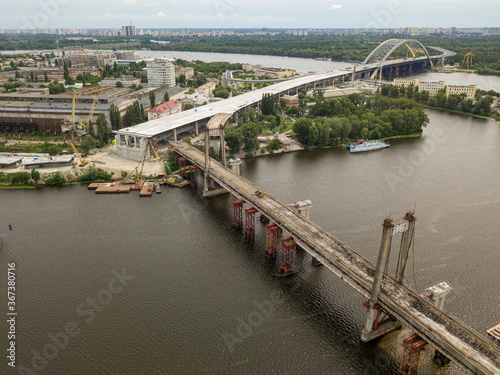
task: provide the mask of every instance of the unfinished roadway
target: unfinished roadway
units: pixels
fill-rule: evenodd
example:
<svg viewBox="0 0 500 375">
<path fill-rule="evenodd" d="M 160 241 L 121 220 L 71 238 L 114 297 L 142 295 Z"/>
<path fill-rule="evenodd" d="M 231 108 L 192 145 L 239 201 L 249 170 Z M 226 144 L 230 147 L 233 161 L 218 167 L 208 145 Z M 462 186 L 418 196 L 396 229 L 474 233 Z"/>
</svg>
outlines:
<svg viewBox="0 0 500 375">
<path fill-rule="evenodd" d="M 275 197 L 266 193 L 259 199 L 254 193 L 261 190 L 261 188 L 211 158 L 209 164 L 209 176 L 235 196 L 251 205 L 292 236 L 299 245 L 346 283 L 368 299 L 372 288 L 375 265 L 351 249 L 335 237 L 308 219 L 302 216 Z M 477 374 L 500 374 L 500 350 L 493 346 L 491 342 L 456 319 L 420 296 L 417 292 L 399 283 L 391 276 L 385 275 L 382 282 L 379 299 L 380 305 L 400 321 L 410 327 L 413 331 L 446 356 Z M 171 142 L 175 152 L 181 155 L 201 169 L 205 171 L 205 154 L 184 142 Z"/>
</svg>

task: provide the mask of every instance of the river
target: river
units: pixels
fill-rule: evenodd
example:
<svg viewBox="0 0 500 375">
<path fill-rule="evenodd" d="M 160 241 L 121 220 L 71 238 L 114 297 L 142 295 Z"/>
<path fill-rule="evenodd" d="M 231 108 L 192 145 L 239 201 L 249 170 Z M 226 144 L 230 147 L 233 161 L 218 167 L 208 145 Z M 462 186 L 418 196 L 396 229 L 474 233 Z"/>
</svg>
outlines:
<svg viewBox="0 0 500 375">
<path fill-rule="evenodd" d="M 325 268 L 311 266 L 308 254 L 298 251 L 294 265 L 302 270 L 292 278 L 272 278 L 280 263 L 264 259 L 265 227 L 258 220 L 256 241 L 246 242 L 240 230 L 231 229 L 233 198 L 229 195 L 208 199 L 201 198 L 201 188 L 167 189 L 151 198 L 141 198 L 136 194 L 99 196 L 81 186 L 34 190 L 0 190 L 0 238 L 4 239 L 0 257 L 2 287 L 6 289 L 6 263 L 16 262 L 17 280 L 17 365 L 33 368 L 32 361 L 44 368 L 38 374 L 369 374 L 395 374 L 399 365 L 406 330 L 397 331 L 375 342 L 363 345 L 359 340 L 366 312 L 362 298 Z M 287 203 L 312 199 L 311 219 L 374 263 L 377 256 L 384 217 L 400 218 L 408 210 L 415 208 L 417 217 L 415 250 L 408 277 L 409 285 L 420 290 L 441 279 L 450 282 L 454 289 L 445 301 L 445 309 L 482 334 L 486 326 L 498 321 L 500 273 L 499 200 L 500 128 L 495 122 L 428 109 L 430 124 L 421 138 L 390 140 L 391 147 L 380 151 L 351 155 L 343 148 L 280 154 L 244 161 L 241 174 Z M 421 374 L 458 374 L 457 365 L 453 363 L 441 370 L 431 362 L 432 351 L 426 349 L 421 360 Z M 397 254 L 393 250 L 389 272 L 393 272 Z M 7 326 L 3 323 L 0 332 L 4 346 Z M 2 312 L 7 307 L 5 292 L 1 295 Z M 44 350 L 49 360 L 37 363 Z"/>
<path fill-rule="evenodd" d="M 263 66 L 267 66 L 294 69 L 299 73 L 331 71 L 348 67 L 354 65 L 351 63 L 347 63 L 332 61 L 319 61 L 314 59 L 276 56 L 262 55 L 236 54 L 197 52 L 175 51 L 145 51 L 139 50 L 137 52 L 140 58 L 155 57 L 159 57 L 180 58 L 186 60 L 199 60 L 207 62 L 220 61 L 224 61 L 232 63 L 240 63 L 259 64 Z M 429 72 L 410 76 L 426 82 L 435 81 L 444 81 L 450 85 L 475 84 L 479 88 L 485 90 L 494 90 L 500 93 L 500 76 L 488 76 L 466 73 L 427 73 Z"/>
</svg>

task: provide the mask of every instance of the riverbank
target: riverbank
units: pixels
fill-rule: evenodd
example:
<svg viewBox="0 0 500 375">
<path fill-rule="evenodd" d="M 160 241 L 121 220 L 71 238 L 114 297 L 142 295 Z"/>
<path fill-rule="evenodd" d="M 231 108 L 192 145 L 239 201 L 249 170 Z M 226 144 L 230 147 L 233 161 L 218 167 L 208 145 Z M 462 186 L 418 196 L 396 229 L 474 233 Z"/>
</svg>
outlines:
<svg viewBox="0 0 500 375">
<path fill-rule="evenodd" d="M 474 114 L 475 113 L 466 112 L 455 110 L 444 108 L 439 107 L 435 107 L 423 104 L 424 107 L 426 108 L 438 110 L 447 112 L 461 114 L 481 119 L 491 120 L 495 122 L 497 122 L 495 119 L 490 116 L 485 116 Z"/>
<path fill-rule="evenodd" d="M 249 159 L 257 157 L 287 153 L 299 151 L 305 151 L 321 149 L 339 148 L 342 147 L 347 146 L 348 142 L 342 142 L 341 144 L 333 146 L 304 146 L 297 142 L 297 143 L 291 145 L 287 145 L 282 148 L 278 150 L 261 152 L 262 147 L 260 151 L 254 151 L 254 156 L 248 156 L 247 157 L 248 153 L 241 152 L 233 156 L 243 159 Z M 422 136 L 423 132 L 414 134 L 406 135 L 400 135 L 388 137 L 383 138 L 375 140 L 369 140 L 374 142 L 377 141 L 384 141 L 392 139 L 396 139 L 417 138 Z"/>
</svg>

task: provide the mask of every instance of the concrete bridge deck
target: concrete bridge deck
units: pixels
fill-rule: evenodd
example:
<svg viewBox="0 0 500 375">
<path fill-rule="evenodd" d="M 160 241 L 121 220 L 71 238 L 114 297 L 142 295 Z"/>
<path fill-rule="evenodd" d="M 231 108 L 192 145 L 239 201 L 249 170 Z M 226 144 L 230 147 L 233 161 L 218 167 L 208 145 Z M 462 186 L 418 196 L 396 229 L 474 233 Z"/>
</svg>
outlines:
<svg viewBox="0 0 500 375">
<path fill-rule="evenodd" d="M 376 266 L 317 225 L 297 213 L 272 195 L 266 194 L 261 198 L 255 197 L 255 192 L 262 189 L 211 158 L 209 169 L 210 177 L 237 197 L 245 201 L 269 218 L 292 236 L 298 244 L 345 282 L 366 298 L 369 298 Z M 379 299 L 381 305 L 403 323 L 407 324 L 419 335 L 442 353 L 477 374 L 500 374 L 500 350 L 494 347 L 489 341 L 431 303 L 421 297 L 418 293 L 399 283 L 392 276 L 384 275 Z M 205 169 L 205 155 L 195 148 L 183 142 L 171 142 L 175 151 L 202 169 Z"/>
</svg>

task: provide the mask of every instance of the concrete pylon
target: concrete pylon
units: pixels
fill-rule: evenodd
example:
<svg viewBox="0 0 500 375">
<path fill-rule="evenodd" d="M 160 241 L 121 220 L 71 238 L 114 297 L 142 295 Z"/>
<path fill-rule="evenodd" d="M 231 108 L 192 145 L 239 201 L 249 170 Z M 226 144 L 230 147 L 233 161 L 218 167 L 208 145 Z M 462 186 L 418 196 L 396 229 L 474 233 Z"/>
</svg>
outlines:
<svg viewBox="0 0 500 375">
<path fill-rule="evenodd" d="M 368 305 L 368 312 L 365 326 L 362 331 L 361 339 L 364 343 L 370 341 L 378 337 L 399 327 L 401 323 L 390 320 L 374 329 L 374 325 L 377 314 L 377 308 L 374 306 L 377 304 L 381 285 L 385 268 L 387 263 L 388 250 L 392 239 L 392 231 L 395 224 L 389 219 L 385 219 L 383 225 L 383 232 L 378 259 L 373 281 L 371 295 Z"/>
<path fill-rule="evenodd" d="M 209 175 L 209 155 L 210 141 L 209 130 L 207 127 L 205 135 L 205 169 L 204 188 L 204 192 L 206 192 L 209 190 L 208 187 L 208 181 L 206 177 L 210 176 Z"/>
<path fill-rule="evenodd" d="M 225 167 L 226 165 L 226 155 L 225 136 L 225 130 L 223 125 L 220 129 L 220 145 L 222 162 Z"/>
<path fill-rule="evenodd" d="M 308 219 L 309 219 L 310 211 L 312 204 L 312 202 L 308 199 L 304 201 L 300 201 L 296 203 L 297 205 L 298 213 Z"/>
<path fill-rule="evenodd" d="M 237 159 L 230 159 L 229 161 L 231 169 L 233 172 L 239 175 L 241 174 L 240 171 L 240 166 L 242 163 L 241 159 L 239 158 L 235 158 Z"/>
<path fill-rule="evenodd" d="M 404 218 L 408 223 L 408 228 L 403 234 L 403 238 L 401 247 L 401 251 L 399 259 L 398 268 L 397 281 L 400 283 L 404 283 L 406 276 L 408 265 L 409 252 L 412 244 L 414 233 L 416 218 L 415 214 L 412 212 L 408 212 Z"/>
</svg>

